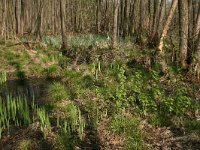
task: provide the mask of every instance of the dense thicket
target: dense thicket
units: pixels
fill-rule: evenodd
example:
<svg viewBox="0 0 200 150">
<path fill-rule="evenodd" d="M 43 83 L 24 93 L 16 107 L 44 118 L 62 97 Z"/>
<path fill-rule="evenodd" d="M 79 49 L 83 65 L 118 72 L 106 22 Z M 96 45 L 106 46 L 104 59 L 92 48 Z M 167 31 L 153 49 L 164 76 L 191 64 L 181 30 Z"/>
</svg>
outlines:
<svg viewBox="0 0 200 150">
<path fill-rule="evenodd" d="M 187 68 L 193 64 L 199 71 L 200 58 L 198 57 L 200 52 L 199 46 L 200 16 L 200 0 L 0 0 L 0 34 L 2 38 L 6 39 L 25 36 L 26 35 L 34 35 L 36 39 L 42 39 L 43 36 L 50 35 L 62 35 L 63 43 L 62 49 L 67 47 L 67 43 L 65 41 L 68 35 L 75 33 L 90 33 L 103 34 L 112 37 L 113 40 L 112 45 L 114 49 L 117 45 L 117 37 L 127 38 L 131 41 L 135 40 L 142 48 L 146 47 L 151 48 L 157 48 L 163 56 L 166 41 L 169 45 L 178 46 L 177 57 L 177 61 L 183 68 Z"/>
</svg>

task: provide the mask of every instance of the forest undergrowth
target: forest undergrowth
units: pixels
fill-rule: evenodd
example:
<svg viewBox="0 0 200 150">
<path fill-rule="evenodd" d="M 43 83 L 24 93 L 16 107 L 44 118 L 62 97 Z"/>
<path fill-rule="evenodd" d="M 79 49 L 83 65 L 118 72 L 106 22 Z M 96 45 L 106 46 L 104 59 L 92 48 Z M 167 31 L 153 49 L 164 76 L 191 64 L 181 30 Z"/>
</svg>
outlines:
<svg viewBox="0 0 200 150">
<path fill-rule="evenodd" d="M 165 59 L 170 61 L 167 61 L 169 69 L 167 73 L 163 73 L 160 66 L 155 57 L 155 49 L 142 49 L 128 40 L 119 39 L 119 45 L 117 49 L 113 49 L 109 46 L 111 41 L 107 37 L 91 35 L 81 35 L 79 36 L 73 36 L 69 39 L 70 53 L 68 57 L 64 55 L 59 51 L 61 40 L 59 37 L 45 37 L 41 43 L 28 43 L 24 42 L 16 44 L 14 41 L 1 42 L 0 49 L 0 84 L 2 89 L 8 80 L 43 79 L 48 79 L 53 81 L 45 92 L 44 99 L 44 104 L 40 105 L 35 102 L 34 97 L 30 104 L 26 102 L 26 97 L 13 97 L 11 92 L 6 98 L 0 97 L 0 147 L 4 149 L 17 149 L 21 150 L 36 149 L 106 149 L 112 150 L 119 149 L 141 150 L 152 149 L 189 149 L 196 150 L 200 148 L 200 85 L 199 79 L 189 72 L 181 68 L 176 61 L 171 61 L 174 55 L 167 51 L 170 47 L 166 49 L 167 54 Z"/>
</svg>

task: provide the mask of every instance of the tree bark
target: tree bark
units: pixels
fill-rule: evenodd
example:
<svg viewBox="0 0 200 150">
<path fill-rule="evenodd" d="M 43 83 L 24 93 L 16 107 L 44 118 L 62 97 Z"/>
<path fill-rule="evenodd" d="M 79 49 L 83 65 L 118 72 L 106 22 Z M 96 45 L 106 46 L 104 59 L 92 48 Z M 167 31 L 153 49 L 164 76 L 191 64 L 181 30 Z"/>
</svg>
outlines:
<svg viewBox="0 0 200 150">
<path fill-rule="evenodd" d="M 112 47 L 115 49 L 117 46 L 117 38 L 118 24 L 118 16 L 119 4 L 119 0 L 115 0 L 114 3 L 114 15 L 113 30 L 113 34 L 112 43 Z"/>
<path fill-rule="evenodd" d="M 99 33 L 100 31 L 100 8 L 101 0 L 96 0 L 96 33 Z"/>
<path fill-rule="evenodd" d="M 165 15 L 166 1 L 167 0 L 161 0 L 160 9 L 158 22 L 157 27 L 158 25 L 157 30 L 157 34 L 158 38 L 160 38 L 163 27 L 163 23 Z"/>
<path fill-rule="evenodd" d="M 42 39 L 42 18 L 43 8 L 44 2 L 41 0 L 37 0 L 38 14 L 37 12 L 36 26 L 35 30 L 36 36 L 36 40 L 41 39 Z"/>
<path fill-rule="evenodd" d="M 25 2 L 26 4 L 25 0 L 21 0 L 21 12 L 20 21 L 21 19 L 20 24 L 20 35 L 23 35 L 24 31 L 24 25 L 25 11 Z"/>
<path fill-rule="evenodd" d="M 65 9 L 66 5 L 65 7 L 65 0 L 60 0 L 60 14 L 61 24 L 61 28 L 62 42 L 61 50 L 64 54 L 66 52 L 68 47 L 67 42 L 66 28 L 65 25 L 65 11 L 66 13 Z"/>
<path fill-rule="evenodd" d="M 179 62 L 180 62 L 182 67 L 185 68 L 187 67 L 187 62 L 188 46 L 188 0 L 179 0 L 179 24 L 180 26 L 179 39 L 180 37 L 179 46 L 180 51 L 179 56 Z"/>
<path fill-rule="evenodd" d="M 196 73 L 198 78 L 200 78 L 200 33 L 199 33 L 197 42 L 196 43 L 196 52 L 197 56 L 196 54 L 197 62 L 195 62 L 194 66 L 195 64 L 195 73 Z"/>
<path fill-rule="evenodd" d="M 200 32 L 200 3 L 199 1 L 199 5 L 198 12 L 196 22 L 194 30 L 194 39 L 197 40 L 198 38 L 198 36 Z M 194 19 L 195 19 L 195 18 L 194 17 Z"/>
<path fill-rule="evenodd" d="M 21 0 L 16 0 L 15 5 L 15 12 L 16 26 L 16 34 L 20 34 L 20 29 L 21 21 L 20 23 L 21 19 L 20 20 L 21 16 Z"/>
<path fill-rule="evenodd" d="M 167 20 L 162 31 L 161 37 L 159 41 L 158 49 L 160 52 L 161 53 L 163 52 L 164 42 L 164 38 L 165 38 L 167 34 L 169 29 L 172 22 L 172 20 L 174 16 L 178 3 L 178 0 L 173 0 L 172 5 L 170 9 L 169 16 L 168 14 Z"/>
<path fill-rule="evenodd" d="M 7 3 L 6 5 L 7 1 L 5 0 L 3 0 L 2 11 L 2 26 L 1 31 L 2 29 L 1 34 L 1 36 L 4 37 L 5 41 L 6 39 L 6 15 Z"/>
</svg>

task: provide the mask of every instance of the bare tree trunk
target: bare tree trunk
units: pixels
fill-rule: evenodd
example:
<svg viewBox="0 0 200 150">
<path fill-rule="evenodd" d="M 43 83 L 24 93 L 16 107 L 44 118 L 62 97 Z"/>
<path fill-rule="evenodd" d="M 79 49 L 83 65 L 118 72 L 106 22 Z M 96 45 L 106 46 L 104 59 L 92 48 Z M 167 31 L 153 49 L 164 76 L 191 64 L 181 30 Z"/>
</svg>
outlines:
<svg viewBox="0 0 200 150">
<path fill-rule="evenodd" d="M 145 1 L 144 0 L 140 0 L 140 13 L 139 28 L 139 37 L 138 42 L 143 48 L 144 44 L 144 38 L 143 40 L 144 34 L 144 23 L 145 19 L 144 21 L 145 17 L 145 10 L 144 12 L 145 8 Z"/>
<path fill-rule="evenodd" d="M 132 2 L 131 7 L 130 21 L 129 30 L 129 35 L 131 35 L 132 36 L 134 32 L 135 27 L 135 23 L 134 18 L 135 20 L 134 16 L 135 18 L 135 2 L 136 1 Z"/>
<path fill-rule="evenodd" d="M 114 48 L 118 47 L 117 46 L 117 38 L 118 24 L 118 16 L 119 4 L 119 0 L 115 0 L 114 3 L 114 16 L 113 31 L 112 46 Z"/>
<path fill-rule="evenodd" d="M 21 12 L 20 21 L 21 19 L 20 24 L 20 35 L 23 35 L 24 31 L 24 25 L 25 11 L 25 2 L 26 4 L 25 0 L 21 0 Z"/>
<path fill-rule="evenodd" d="M 163 28 L 163 23 L 165 15 L 166 0 L 161 0 L 159 14 L 158 19 L 153 19 L 156 21 L 153 21 L 157 24 L 153 26 L 154 30 L 153 31 L 153 35 L 152 33 L 149 41 L 150 43 L 148 44 L 152 47 L 154 47 L 158 46 L 160 37 L 161 37 L 161 35 Z M 158 15 L 154 15 L 155 18 Z M 153 12 L 156 13 L 157 13 L 157 11 Z"/>
<path fill-rule="evenodd" d="M 96 0 L 96 32 L 99 33 L 100 31 L 100 10 L 101 0 Z"/>
<path fill-rule="evenodd" d="M 124 15 L 123 20 L 124 18 L 123 23 L 123 37 L 127 36 L 127 32 L 128 30 L 127 31 L 128 21 L 127 14 L 128 4 L 128 0 L 124 0 L 124 8 L 123 12 L 124 10 L 123 15 Z"/>
<path fill-rule="evenodd" d="M 178 0 L 173 0 L 170 10 L 169 15 L 168 14 L 167 20 L 164 26 L 161 36 L 158 47 L 158 62 L 160 63 L 162 72 L 166 73 L 168 69 L 168 67 L 165 61 L 164 56 L 164 50 L 163 52 L 164 44 L 164 39 L 166 36 L 170 27 L 173 18 L 178 4 Z"/>
<path fill-rule="evenodd" d="M 20 23 L 21 19 L 20 20 L 21 16 L 21 0 L 16 0 L 15 5 L 15 12 L 16 26 L 16 34 L 20 34 L 20 29 L 21 21 Z"/>
<path fill-rule="evenodd" d="M 188 45 L 188 0 L 179 0 L 179 19 L 180 31 L 179 35 L 180 39 L 179 48 L 180 46 L 179 61 L 180 62 L 182 67 L 185 68 L 186 68 L 187 64 Z"/>
<path fill-rule="evenodd" d="M 152 36 L 153 38 L 156 33 L 158 21 L 159 9 L 159 0 L 154 0 L 154 7 L 153 18 L 152 31 Z"/>
<path fill-rule="evenodd" d="M 198 36 L 200 32 L 200 3 L 199 1 L 199 6 L 198 11 L 196 23 L 194 29 L 194 39 L 197 40 L 198 38 Z M 194 17 L 194 19 L 195 19 L 195 18 Z"/>
<path fill-rule="evenodd" d="M 36 39 L 42 39 L 42 15 L 44 2 L 41 0 L 37 0 L 37 6 L 39 10 L 38 11 L 36 23 L 35 34 L 36 32 Z"/>
<path fill-rule="evenodd" d="M 6 15 L 7 3 L 6 5 L 7 1 L 5 0 L 3 0 L 2 11 L 2 27 L 1 36 L 4 37 L 5 41 L 6 39 Z"/>
<path fill-rule="evenodd" d="M 200 78 L 200 33 L 199 33 L 197 42 L 196 43 L 196 50 L 195 48 L 196 52 L 197 56 L 196 55 L 197 61 L 198 62 L 192 62 L 195 63 L 194 65 L 195 67 L 195 74 L 197 74 L 197 77 Z"/>
<path fill-rule="evenodd" d="M 66 10 L 65 12 L 66 7 L 65 9 L 66 5 L 65 0 L 60 0 L 60 14 L 61 24 L 61 28 L 62 42 L 61 51 L 65 53 L 66 52 L 68 47 L 67 42 L 66 28 L 65 25 L 65 14 Z"/>
<path fill-rule="evenodd" d="M 160 8 L 159 17 L 158 23 L 157 27 L 158 25 L 157 30 L 158 38 L 160 38 L 163 27 L 163 23 L 165 15 L 166 1 L 167 0 L 161 0 Z"/>
<path fill-rule="evenodd" d="M 173 0 L 172 5 L 170 9 L 169 16 L 168 14 L 167 20 L 164 26 L 161 36 L 158 47 L 158 49 L 162 54 L 163 50 L 164 44 L 164 39 L 166 36 L 170 27 L 171 23 L 173 18 L 178 4 L 178 0 Z"/>
<path fill-rule="evenodd" d="M 188 48 L 187 63 L 190 64 L 191 64 L 192 60 L 192 51 L 194 48 L 194 40 L 192 36 L 193 36 L 194 22 L 193 14 L 194 10 L 193 12 L 193 7 L 192 2 L 193 2 L 192 0 L 188 0 L 188 22 L 189 20 L 188 27 Z"/>
</svg>

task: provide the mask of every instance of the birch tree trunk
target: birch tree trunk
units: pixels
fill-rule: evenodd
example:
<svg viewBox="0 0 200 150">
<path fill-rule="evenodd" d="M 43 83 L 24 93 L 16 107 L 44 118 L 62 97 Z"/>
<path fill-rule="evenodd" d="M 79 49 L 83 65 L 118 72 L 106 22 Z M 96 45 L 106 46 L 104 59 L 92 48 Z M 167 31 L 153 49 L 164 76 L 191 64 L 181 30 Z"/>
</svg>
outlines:
<svg viewBox="0 0 200 150">
<path fill-rule="evenodd" d="M 168 14 L 167 20 L 162 31 L 161 37 L 159 41 L 158 50 L 161 52 L 159 53 L 163 53 L 164 44 L 164 40 L 167 34 L 169 29 L 172 22 L 172 20 L 174 16 L 178 3 L 178 0 L 173 0 L 172 5 L 170 9 L 169 16 Z"/>
</svg>

